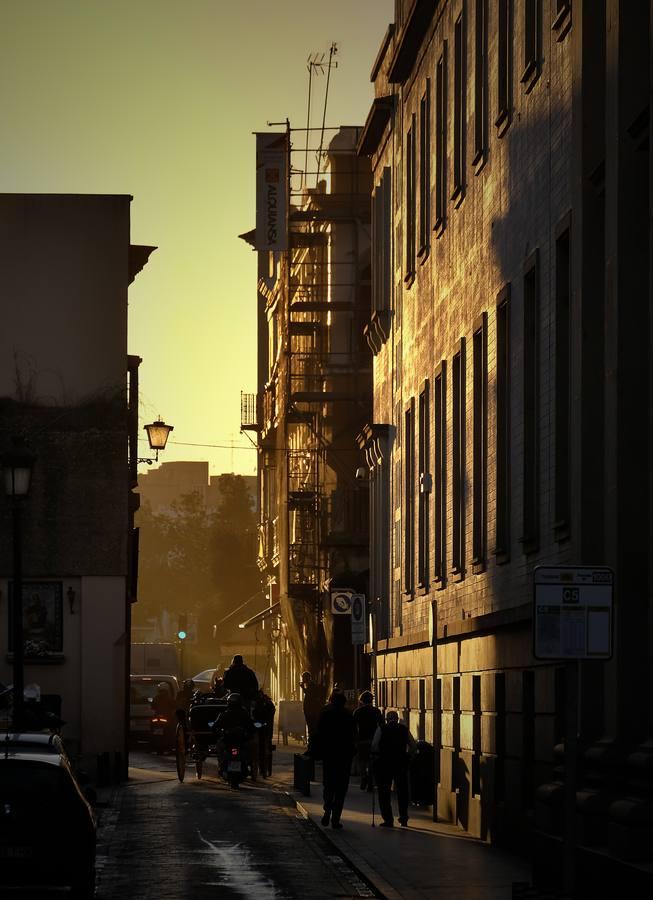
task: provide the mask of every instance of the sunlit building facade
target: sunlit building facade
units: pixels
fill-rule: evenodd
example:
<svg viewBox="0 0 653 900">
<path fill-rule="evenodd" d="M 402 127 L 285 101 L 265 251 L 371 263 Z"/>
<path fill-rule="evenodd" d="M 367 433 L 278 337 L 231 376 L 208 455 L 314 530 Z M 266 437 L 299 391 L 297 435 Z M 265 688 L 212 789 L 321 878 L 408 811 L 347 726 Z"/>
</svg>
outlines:
<svg viewBox="0 0 653 900">
<path fill-rule="evenodd" d="M 334 683 L 350 692 L 367 681 L 369 670 L 352 648 L 350 616 L 334 613 L 330 597 L 338 589 L 366 593 L 368 562 L 368 483 L 355 477 L 360 461 L 355 439 L 371 412 L 371 354 L 362 333 L 370 296 L 369 163 L 355 153 L 361 129 L 342 127 L 328 139 L 321 173 L 302 171 L 304 136 L 287 135 L 293 175 L 289 180 L 288 250 L 259 253 L 259 386 L 255 425 L 259 440 L 259 481 L 260 499 L 259 565 L 268 585 L 270 616 L 276 616 L 272 631 L 271 681 L 276 699 L 299 699 L 299 675 L 309 670 L 325 694 Z"/>
<path fill-rule="evenodd" d="M 358 148 L 372 162 L 372 299 L 366 335 L 374 356 L 373 415 L 358 439 L 369 469 L 371 500 L 370 596 L 372 603 L 375 689 L 380 706 L 401 711 L 415 735 L 436 745 L 436 814 L 482 838 L 524 847 L 534 837 L 553 879 L 561 872 L 565 720 L 569 666 L 535 660 L 532 649 L 533 573 L 536 566 L 609 565 L 616 572 L 617 606 L 613 659 L 580 663 L 580 736 L 576 826 L 584 884 L 595 885 L 617 865 L 650 860 L 651 811 L 643 799 L 651 787 L 651 672 L 650 437 L 649 6 L 609 0 L 572 3 L 568 0 L 512 3 L 508 0 L 399 1 L 371 73 L 376 94 Z M 633 886 L 643 877 L 634 864 L 627 869 Z"/>
</svg>

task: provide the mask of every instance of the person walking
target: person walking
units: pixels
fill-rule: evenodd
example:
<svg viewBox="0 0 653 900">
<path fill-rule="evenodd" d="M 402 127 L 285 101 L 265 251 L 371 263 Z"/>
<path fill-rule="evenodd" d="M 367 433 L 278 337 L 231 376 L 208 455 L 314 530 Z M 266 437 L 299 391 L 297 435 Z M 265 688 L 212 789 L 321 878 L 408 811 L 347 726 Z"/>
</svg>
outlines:
<svg viewBox="0 0 653 900">
<path fill-rule="evenodd" d="M 383 722 L 383 716 L 381 712 L 373 703 L 373 694 L 369 691 L 363 691 L 359 698 L 359 706 L 353 713 L 358 766 L 359 772 L 361 778 L 360 785 L 361 790 L 373 791 L 373 775 L 370 764 L 371 745 L 377 729 Z"/>
<path fill-rule="evenodd" d="M 323 760 L 323 802 L 324 814 L 322 818 L 322 825 L 326 826 L 331 822 L 332 829 L 342 829 L 341 816 L 345 798 L 348 789 L 352 759 L 355 751 L 353 715 L 346 708 L 346 699 L 343 693 L 334 691 L 329 698 L 329 702 L 321 712 L 312 744 L 311 756 Z"/>
<path fill-rule="evenodd" d="M 302 673 L 300 684 L 300 688 L 303 694 L 303 710 L 308 736 L 308 744 L 309 744 L 316 730 L 321 712 L 324 706 L 324 696 L 321 687 L 314 681 L 310 672 L 306 671 Z"/>
<path fill-rule="evenodd" d="M 409 758 L 416 750 L 416 743 L 406 725 L 400 723 L 397 711 L 389 711 L 386 717 L 386 722 L 377 728 L 371 747 L 372 754 L 375 759 L 375 771 L 378 788 L 379 806 L 383 821 L 379 824 L 383 827 L 392 827 L 394 823 L 391 799 L 391 788 L 394 781 L 398 807 L 400 825 L 406 827 L 408 823 L 408 786 Z"/>
</svg>

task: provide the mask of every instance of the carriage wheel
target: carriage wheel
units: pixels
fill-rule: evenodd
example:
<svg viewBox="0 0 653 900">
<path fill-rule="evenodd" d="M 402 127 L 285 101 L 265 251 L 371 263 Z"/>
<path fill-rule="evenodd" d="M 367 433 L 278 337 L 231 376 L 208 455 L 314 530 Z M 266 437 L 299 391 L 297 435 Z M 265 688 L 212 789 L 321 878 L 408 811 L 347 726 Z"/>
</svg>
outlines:
<svg viewBox="0 0 653 900">
<path fill-rule="evenodd" d="M 181 724 L 178 724 L 176 730 L 175 750 L 176 756 L 176 766 L 178 778 L 180 782 L 183 782 L 186 768 L 186 748 L 184 730 Z"/>
<path fill-rule="evenodd" d="M 197 758 L 195 762 L 196 777 L 198 780 L 202 778 L 203 769 L 203 765 L 204 759 L 202 758 Z"/>
</svg>

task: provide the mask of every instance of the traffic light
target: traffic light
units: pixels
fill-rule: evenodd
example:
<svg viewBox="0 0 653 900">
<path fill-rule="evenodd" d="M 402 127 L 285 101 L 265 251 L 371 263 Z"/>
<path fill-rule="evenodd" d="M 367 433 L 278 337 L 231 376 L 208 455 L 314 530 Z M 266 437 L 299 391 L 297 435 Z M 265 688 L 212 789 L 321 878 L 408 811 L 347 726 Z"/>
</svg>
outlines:
<svg viewBox="0 0 653 900">
<path fill-rule="evenodd" d="M 184 641 L 187 637 L 187 615 L 184 613 L 178 615 L 178 624 L 177 637 L 180 641 Z"/>
</svg>

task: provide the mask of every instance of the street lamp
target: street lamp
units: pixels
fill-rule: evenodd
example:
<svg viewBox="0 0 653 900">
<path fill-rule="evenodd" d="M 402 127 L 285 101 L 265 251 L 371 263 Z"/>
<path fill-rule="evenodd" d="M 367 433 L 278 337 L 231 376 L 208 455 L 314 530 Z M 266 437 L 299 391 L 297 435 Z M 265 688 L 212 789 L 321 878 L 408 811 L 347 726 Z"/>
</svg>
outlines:
<svg viewBox="0 0 653 900">
<path fill-rule="evenodd" d="M 24 701 L 24 645 L 23 622 L 21 521 L 22 508 L 21 501 L 28 495 L 35 458 L 28 450 L 23 439 L 14 437 L 11 449 L 2 455 L 1 460 L 6 495 L 10 498 L 12 506 L 13 541 L 13 589 L 12 593 L 13 657 L 13 730 L 19 731 L 22 724 Z"/>
<path fill-rule="evenodd" d="M 159 450 L 164 450 L 170 433 L 175 427 L 168 425 L 160 419 L 152 423 L 145 425 L 144 429 L 147 433 L 150 449 L 155 451 L 155 456 L 154 460 L 150 458 L 139 458 L 138 462 L 145 463 L 151 465 L 154 461 L 158 462 L 158 456 Z"/>
</svg>

